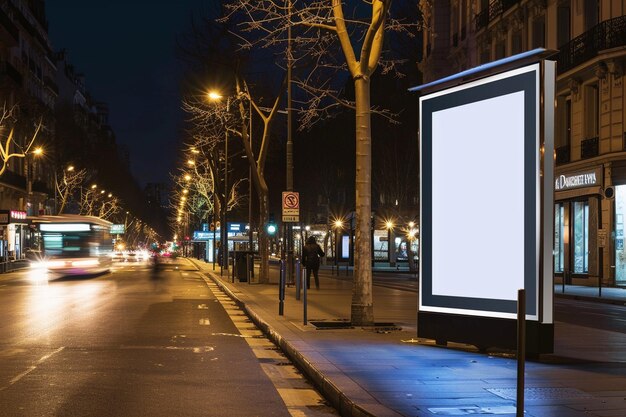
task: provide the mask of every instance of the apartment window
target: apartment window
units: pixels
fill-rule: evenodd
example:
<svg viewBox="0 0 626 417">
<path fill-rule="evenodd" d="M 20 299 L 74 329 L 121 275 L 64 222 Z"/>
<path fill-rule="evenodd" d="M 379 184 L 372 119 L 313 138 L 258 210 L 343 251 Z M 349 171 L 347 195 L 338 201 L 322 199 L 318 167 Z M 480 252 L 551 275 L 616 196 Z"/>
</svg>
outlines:
<svg viewBox="0 0 626 417">
<path fill-rule="evenodd" d="M 481 64 L 488 63 L 490 60 L 490 54 L 489 49 L 486 48 L 482 50 L 480 56 L 480 62 Z"/>
<path fill-rule="evenodd" d="M 535 16 L 535 19 L 533 20 L 532 29 L 532 43 L 533 49 L 541 47 L 544 47 L 545 43 L 545 15 Z"/>
<path fill-rule="evenodd" d="M 569 3 L 561 3 L 557 9 L 557 46 L 560 47 L 564 45 L 570 41 L 571 35 L 571 14 L 570 7 Z"/>
<path fill-rule="evenodd" d="M 500 41 L 496 43 L 495 50 L 495 59 L 501 59 L 505 57 L 505 45 L 504 41 Z"/>
<path fill-rule="evenodd" d="M 567 146 L 571 145 L 571 99 L 566 96 L 559 96 L 557 100 L 557 127 L 556 148 Z"/>
<path fill-rule="evenodd" d="M 461 23 L 460 21 L 461 29 L 461 40 L 464 40 L 466 37 L 466 29 L 467 11 L 468 7 L 467 4 L 467 0 L 461 0 L 461 5 L 460 9 L 461 17 L 460 15 Z"/>
<path fill-rule="evenodd" d="M 599 23 L 599 0 L 584 0 L 585 11 L 584 15 L 585 23 L 585 30 L 589 30 Z"/>
<path fill-rule="evenodd" d="M 523 48 L 522 41 L 522 32 L 518 30 L 518 31 L 513 32 L 512 37 L 511 47 L 511 51 L 512 55 L 518 54 L 522 52 Z"/>
<path fill-rule="evenodd" d="M 585 134 L 586 138 L 595 138 L 599 136 L 599 95 L 598 84 L 592 84 L 585 86 Z"/>
<path fill-rule="evenodd" d="M 459 20 L 459 8 L 458 4 L 454 4 L 453 6 L 451 20 L 452 18 L 452 23 L 451 27 L 452 33 L 453 46 L 458 46 Z"/>
<path fill-rule="evenodd" d="M 489 0 L 480 0 L 480 11 L 483 11 L 488 10 L 489 6 Z"/>
</svg>

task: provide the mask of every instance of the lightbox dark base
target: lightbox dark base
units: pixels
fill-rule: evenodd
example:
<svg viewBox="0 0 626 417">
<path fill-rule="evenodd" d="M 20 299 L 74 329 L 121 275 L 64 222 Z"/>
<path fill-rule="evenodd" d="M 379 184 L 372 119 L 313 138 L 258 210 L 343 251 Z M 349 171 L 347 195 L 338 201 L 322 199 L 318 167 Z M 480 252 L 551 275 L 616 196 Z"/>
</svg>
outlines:
<svg viewBox="0 0 626 417">
<path fill-rule="evenodd" d="M 418 312 L 417 329 L 417 337 L 422 338 L 433 339 L 439 344 L 444 344 L 448 342 L 454 342 L 474 345 L 481 350 L 485 350 L 489 348 L 498 348 L 515 350 L 517 346 L 517 320 L 427 312 Z M 543 324 L 533 321 L 526 321 L 526 350 L 528 355 L 535 355 L 553 353 L 554 347 L 554 324 Z"/>
</svg>

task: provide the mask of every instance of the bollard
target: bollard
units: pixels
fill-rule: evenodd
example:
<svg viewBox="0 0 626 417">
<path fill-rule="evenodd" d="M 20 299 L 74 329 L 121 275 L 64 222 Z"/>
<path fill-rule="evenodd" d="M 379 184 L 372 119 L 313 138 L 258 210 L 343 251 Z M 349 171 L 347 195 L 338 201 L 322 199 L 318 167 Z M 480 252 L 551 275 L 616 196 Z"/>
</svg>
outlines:
<svg viewBox="0 0 626 417">
<path fill-rule="evenodd" d="M 521 288 L 518 293 L 517 329 L 517 386 L 516 417 L 524 417 L 524 406 L 525 368 L 525 360 L 526 330 L 525 326 L 526 304 L 525 290 Z"/>
<path fill-rule="evenodd" d="M 285 264 L 284 260 L 281 259 L 279 263 L 280 272 L 279 277 L 279 315 L 284 315 L 284 305 L 285 283 Z"/>
<path fill-rule="evenodd" d="M 235 257 L 233 254 L 233 259 L 232 272 L 231 277 L 232 275 L 232 283 L 236 282 L 235 281 L 235 274 L 236 264 Z M 230 261 L 227 257 L 227 262 L 229 263 Z"/>
<path fill-rule="evenodd" d="M 308 321 L 307 318 L 307 287 L 306 276 L 304 273 L 302 276 L 303 297 L 303 323 L 306 327 Z"/>
<path fill-rule="evenodd" d="M 296 268 L 295 266 L 296 271 L 295 275 L 296 277 L 295 281 L 296 291 L 296 300 L 300 300 L 301 284 L 301 275 L 302 277 L 300 259 L 296 259 Z"/>
<path fill-rule="evenodd" d="M 246 255 L 247 275 L 247 280 L 249 285 L 251 284 L 252 278 L 251 270 L 253 267 L 253 261 L 251 264 L 251 257 L 250 253 L 247 253 Z"/>
</svg>

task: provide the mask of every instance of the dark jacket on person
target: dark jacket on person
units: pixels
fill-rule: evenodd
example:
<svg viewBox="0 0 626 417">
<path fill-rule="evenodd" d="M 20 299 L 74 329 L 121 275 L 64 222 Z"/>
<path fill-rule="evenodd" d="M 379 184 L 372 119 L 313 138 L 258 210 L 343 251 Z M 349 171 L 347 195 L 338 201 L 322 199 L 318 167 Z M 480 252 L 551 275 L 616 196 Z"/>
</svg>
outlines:
<svg viewBox="0 0 626 417">
<path fill-rule="evenodd" d="M 314 237 L 310 237 L 307 241 L 306 245 L 304 246 L 302 255 L 303 265 L 307 268 L 318 269 L 320 265 L 320 257 L 324 256 L 324 253 L 321 247 L 316 242 Z"/>
</svg>

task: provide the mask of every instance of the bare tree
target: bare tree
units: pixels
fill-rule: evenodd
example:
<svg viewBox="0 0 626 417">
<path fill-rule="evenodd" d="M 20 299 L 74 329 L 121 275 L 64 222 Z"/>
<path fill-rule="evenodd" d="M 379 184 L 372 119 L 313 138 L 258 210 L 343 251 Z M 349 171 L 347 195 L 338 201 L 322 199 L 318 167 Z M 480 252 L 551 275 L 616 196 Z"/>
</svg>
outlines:
<svg viewBox="0 0 626 417">
<path fill-rule="evenodd" d="M 120 199 L 110 193 L 108 193 L 95 187 L 86 188 L 81 190 L 79 204 L 80 214 L 99 217 L 106 220 L 107 219 L 122 211 Z"/>
<path fill-rule="evenodd" d="M 226 104 L 208 103 L 204 100 L 186 101 L 183 105 L 184 109 L 190 114 L 190 121 L 194 124 L 196 132 L 195 141 L 192 148 L 200 153 L 204 157 L 201 164 L 195 164 L 193 169 L 197 172 L 199 168 L 203 167 L 213 180 L 211 185 L 217 190 L 220 182 L 215 180 L 219 175 L 219 170 L 216 162 L 219 158 L 220 141 L 224 140 L 229 135 L 240 139 L 246 155 L 259 201 L 259 224 L 266 224 L 269 217 L 269 191 L 265 175 L 265 166 L 269 147 L 271 123 L 277 112 L 280 101 L 280 96 L 275 97 L 271 108 L 267 109 L 261 106 L 253 99 L 250 91 L 244 81 L 238 78 L 236 84 L 237 96 L 226 99 Z M 258 232 L 260 260 L 260 283 L 269 283 L 269 237 L 265 229 L 261 227 Z M 249 133 L 249 124 L 252 108 L 261 119 L 263 124 L 262 136 L 257 147 L 253 147 Z M 238 201 L 236 190 L 238 185 L 241 180 L 237 180 L 230 189 L 228 196 L 224 195 L 222 190 L 216 194 L 220 204 L 227 204 L 229 209 Z M 236 113 L 231 114 L 230 105 L 231 101 Z"/>
<path fill-rule="evenodd" d="M 286 41 L 285 31 L 289 28 L 296 28 L 295 51 L 306 51 L 301 56 L 293 55 L 294 62 L 310 69 L 292 81 L 308 94 L 308 99 L 300 102 L 302 108 L 301 127 L 305 127 L 325 116 L 340 104 L 354 109 L 356 114 L 356 203 L 355 207 L 356 217 L 355 272 L 351 310 L 351 322 L 359 325 L 372 324 L 374 320 L 372 297 L 371 244 L 370 236 L 371 224 L 371 113 L 376 112 L 391 118 L 390 113 L 374 108 L 370 102 L 370 81 L 378 67 L 384 72 L 396 71 L 399 60 L 381 60 L 386 32 L 390 30 L 408 32 L 410 27 L 417 27 L 417 22 L 404 22 L 390 18 L 391 0 L 369 0 L 357 1 L 323 0 L 284 1 L 274 0 L 232 0 L 226 4 L 227 18 L 238 21 L 240 44 L 245 49 L 274 47 Z M 342 96 L 340 89 L 335 80 L 343 78 L 336 71 L 347 71 L 354 84 L 354 102 Z M 337 45 L 343 58 L 338 58 Z M 347 16 L 348 2 L 352 8 Z"/>
<path fill-rule="evenodd" d="M 68 204 L 75 200 L 80 198 L 79 194 L 87 176 L 87 169 L 82 169 L 78 170 L 74 169 L 67 169 L 67 168 L 62 171 L 61 175 L 56 176 L 57 180 L 55 185 L 56 189 L 56 194 L 58 199 L 57 214 L 63 214 Z"/>
<path fill-rule="evenodd" d="M 15 106 L 9 109 L 4 105 L 0 110 L 0 157 L 2 164 L 0 168 L 0 176 L 6 171 L 9 161 L 13 158 L 25 158 L 29 152 L 36 139 L 38 134 L 42 127 L 42 123 L 40 120 L 36 125 L 35 130 L 31 137 L 25 140 L 22 144 L 15 140 L 15 130 L 14 126 L 17 121 L 15 114 L 17 110 Z"/>
</svg>

